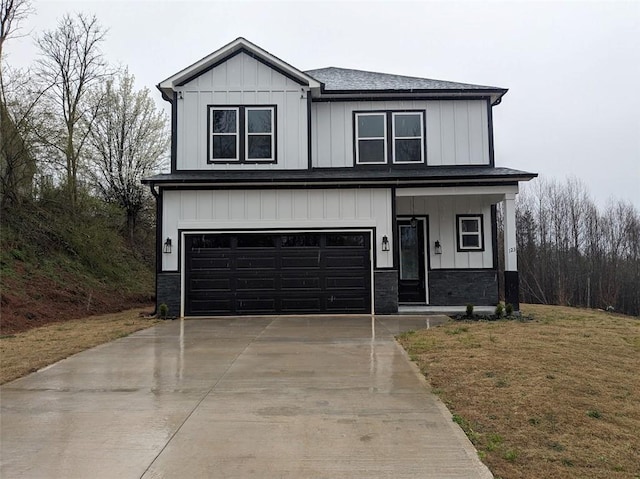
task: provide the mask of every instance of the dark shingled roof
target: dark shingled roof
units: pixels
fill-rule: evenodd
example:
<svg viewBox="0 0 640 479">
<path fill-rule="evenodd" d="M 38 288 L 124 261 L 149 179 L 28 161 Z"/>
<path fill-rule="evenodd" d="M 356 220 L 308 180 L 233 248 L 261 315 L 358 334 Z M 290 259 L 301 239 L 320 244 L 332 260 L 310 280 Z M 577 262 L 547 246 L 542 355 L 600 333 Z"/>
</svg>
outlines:
<svg viewBox="0 0 640 479">
<path fill-rule="evenodd" d="M 412 183 L 445 183 L 458 182 L 471 185 L 476 182 L 506 182 L 527 181 L 537 176 L 537 174 L 501 167 L 494 168 L 489 166 L 462 166 L 460 167 L 384 168 L 316 168 L 308 170 L 208 170 L 160 174 L 144 179 L 142 183 L 197 183 L 224 184 L 245 183 L 260 184 L 319 184 L 328 183 L 335 184 L 346 183 L 389 185 Z"/>
<path fill-rule="evenodd" d="M 320 68 L 303 72 L 325 84 L 325 91 L 344 91 L 383 90 L 405 91 L 420 90 L 488 90 L 497 91 L 506 90 L 502 88 L 422 78 L 341 68 L 334 67 Z"/>
</svg>

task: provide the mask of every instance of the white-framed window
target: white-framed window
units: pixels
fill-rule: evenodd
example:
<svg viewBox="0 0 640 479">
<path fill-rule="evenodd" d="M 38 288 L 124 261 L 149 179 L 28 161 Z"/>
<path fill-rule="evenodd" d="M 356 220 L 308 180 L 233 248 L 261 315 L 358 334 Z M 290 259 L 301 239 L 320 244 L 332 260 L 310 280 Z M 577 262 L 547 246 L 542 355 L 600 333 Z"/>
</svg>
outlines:
<svg viewBox="0 0 640 479">
<path fill-rule="evenodd" d="M 383 164 L 387 162 L 387 117 L 385 112 L 372 112 L 370 113 L 356 113 L 355 118 L 355 137 L 356 159 L 356 164 Z"/>
<path fill-rule="evenodd" d="M 208 163 L 249 163 L 276 162 L 276 106 L 251 106 L 247 105 L 231 106 L 220 106 L 208 105 L 208 126 L 209 130 L 208 151 Z"/>
<path fill-rule="evenodd" d="M 222 161 L 226 162 L 239 161 L 240 157 L 239 153 L 239 108 L 219 107 L 209 109 L 210 146 L 209 151 L 209 161 Z"/>
<path fill-rule="evenodd" d="M 275 159 L 274 152 L 274 107 L 245 107 L 245 114 L 246 140 L 246 159 L 249 161 L 272 161 Z"/>
<path fill-rule="evenodd" d="M 399 111 L 384 111 L 354 112 L 354 139 L 355 165 L 398 164 L 412 164 L 425 162 L 425 112 L 421 110 L 411 110 Z"/>
<path fill-rule="evenodd" d="M 423 112 L 392 112 L 393 163 L 399 164 L 424 163 L 424 116 Z"/>
<path fill-rule="evenodd" d="M 479 214 L 474 214 L 470 215 L 456 215 L 457 227 L 457 250 L 461 252 L 466 251 L 484 251 L 483 215 Z"/>
</svg>

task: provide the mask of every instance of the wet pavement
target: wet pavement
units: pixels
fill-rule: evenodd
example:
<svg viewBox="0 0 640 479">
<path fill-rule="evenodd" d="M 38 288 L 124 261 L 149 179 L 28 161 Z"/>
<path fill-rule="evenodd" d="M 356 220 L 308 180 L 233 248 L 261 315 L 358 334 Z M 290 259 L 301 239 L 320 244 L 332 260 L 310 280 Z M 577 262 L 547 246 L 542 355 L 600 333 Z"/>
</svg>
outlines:
<svg viewBox="0 0 640 479">
<path fill-rule="evenodd" d="M 393 338 L 398 332 L 431 326 L 447 318 L 410 316 L 276 317 L 170 321 L 76 355 L 0 388 L 1 415 L 0 478 L 339 478 L 488 478 L 492 477 L 442 403 L 429 392 L 428 386 Z"/>
</svg>

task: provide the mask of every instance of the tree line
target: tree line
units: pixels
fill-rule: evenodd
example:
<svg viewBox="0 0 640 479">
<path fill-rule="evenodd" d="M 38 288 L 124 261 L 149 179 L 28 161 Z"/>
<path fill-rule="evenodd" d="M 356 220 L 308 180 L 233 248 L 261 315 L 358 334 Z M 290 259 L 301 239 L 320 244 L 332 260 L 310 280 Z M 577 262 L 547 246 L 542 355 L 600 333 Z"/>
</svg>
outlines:
<svg viewBox="0 0 640 479">
<path fill-rule="evenodd" d="M 630 202 L 612 200 L 603 208 L 598 208 L 584 185 L 577 179 L 571 178 L 564 181 L 538 179 L 523 187 L 517 198 L 516 218 L 521 300 L 525 302 L 576 306 L 607 309 L 634 315 L 640 315 L 640 213 Z"/>
<path fill-rule="evenodd" d="M 118 208 L 122 213 L 122 231 L 132 243 L 142 214 L 150 210 L 151 203 L 149 191 L 139 182 L 142 178 L 160 170 L 167 157 L 169 141 L 168 121 L 164 112 L 158 110 L 148 88 L 135 90 L 135 77 L 125 68 L 110 65 L 101 50 L 107 31 L 94 16 L 65 14 L 55 28 L 33 36 L 40 56 L 27 70 L 13 68 L 7 60 L 7 41 L 20 35 L 21 24 L 33 11 L 29 0 L 1 0 L 0 9 L 0 209 L 4 219 L 29 206 L 42 205 L 44 198 L 55 199 L 58 209 L 74 217 L 90 202 Z"/>
</svg>

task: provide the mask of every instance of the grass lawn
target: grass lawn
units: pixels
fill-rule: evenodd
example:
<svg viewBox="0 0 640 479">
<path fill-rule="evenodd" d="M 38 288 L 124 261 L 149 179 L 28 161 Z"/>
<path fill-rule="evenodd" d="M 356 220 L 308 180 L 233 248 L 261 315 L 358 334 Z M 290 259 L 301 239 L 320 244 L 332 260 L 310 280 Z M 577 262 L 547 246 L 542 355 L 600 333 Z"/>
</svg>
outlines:
<svg viewBox="0 0 640 479">
<path fill-rule="evenodd" d="M 140 317 L 141 313 L 148 312 L 150 308 L 130 310 L 118 313 L 95 316 L 46 325 L 23 332 L 0 336 L 0 384 L 10 381 L 79 352 L 154 325 L 158 320 Z"/>
<path fill-rule="evenodd" d="M 455 321 L 436 328 L 403 334 L 397 338 L 419 367 L 433 388 L 453 413 L 453 420 L 461 425 L 496 478 L 640 478 L 640 319 L 590 310 L 551 306 L 522 305 L 522 313 L 533 320 L 488 322 Z"/>
</svg>

